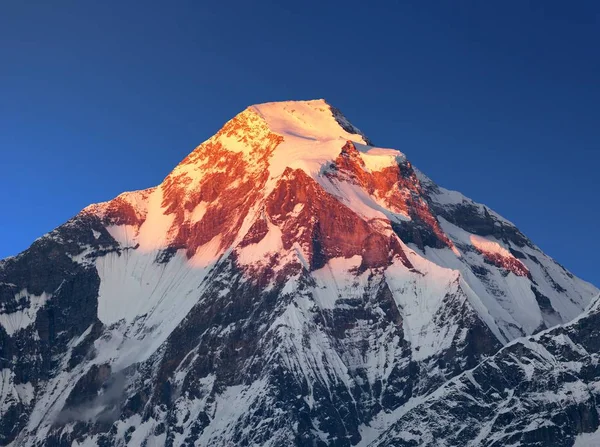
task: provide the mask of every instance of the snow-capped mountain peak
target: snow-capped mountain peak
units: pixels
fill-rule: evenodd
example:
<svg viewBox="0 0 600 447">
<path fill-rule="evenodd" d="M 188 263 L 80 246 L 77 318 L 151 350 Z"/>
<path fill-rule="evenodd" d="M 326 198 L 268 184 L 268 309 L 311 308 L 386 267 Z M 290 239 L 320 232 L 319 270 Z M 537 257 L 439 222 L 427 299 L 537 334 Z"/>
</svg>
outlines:
<svg viewBox="0 0 600 447">
<path fill-rule="evenodd" d="M 273 132 L 285 137 L 300 138 L 314 141 L 343 140 L 355 140 L 367 145 L 368 139 L 354 126 L 336 109 L 331 106 L 323 99 L 318 100 L 273 102 L 250 106 L 249 109 L 259 115 Z"/>
<path fill-rule="evenodd" d="M 157 187 L 123 194 L 112 200 L 90 206 L 16 257 L 0 261 L 0 445 L 82 444 L 127 445 L 354 445 L 398 435 L 384 432 L 442 384 L 473 367 L 511 341 L 572 320 L 584 310 L 598 291 L 549 258 L 508 220 L 456 192 L 445 190 L 414 168 L 405 155 L 393 149 L 377 148 L 335 108 L 321 100 L 258 104 L 243 110 L 186 157 Z"/>
</svg>

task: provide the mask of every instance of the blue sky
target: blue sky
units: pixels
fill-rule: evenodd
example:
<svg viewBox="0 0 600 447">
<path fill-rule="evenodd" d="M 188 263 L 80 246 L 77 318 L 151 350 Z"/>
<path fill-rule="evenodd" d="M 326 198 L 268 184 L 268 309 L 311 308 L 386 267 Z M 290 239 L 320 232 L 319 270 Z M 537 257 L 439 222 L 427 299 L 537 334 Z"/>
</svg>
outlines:
<svg viewBox="0 0 600 447">
<path fill-rule="evenodd" d="M 600 106 L 600 2 L 509 1 L 501 2 L 461 1 L 367 2 L 267 2 L 215 1 L 139 2 L 22 1 L 10 0 L 0 3 L 0 258 L 24 250 L 33 240 L 68 219 L 89 203 L 110 199 L 123 191 L 155 186 L 189 152 L 249 104 L 278 100 L 324 98 L 340 109 L 378 145 L 401 149 L 417 167 L 443 186 L 457 190 L 491 207 L 512 221 L 540 247 L 579 276 L 600 285 L 600 273 L 597 268 L 599 218 Z"/>
</svg>

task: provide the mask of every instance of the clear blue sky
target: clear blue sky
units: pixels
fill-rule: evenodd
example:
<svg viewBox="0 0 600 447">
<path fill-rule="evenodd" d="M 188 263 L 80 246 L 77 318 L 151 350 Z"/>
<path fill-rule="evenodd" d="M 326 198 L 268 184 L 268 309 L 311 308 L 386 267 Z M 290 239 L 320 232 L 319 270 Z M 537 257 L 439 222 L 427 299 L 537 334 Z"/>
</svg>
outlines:
<svg viewBox="0 0 600 447">
<path fill-rule="evenodd" d="M 327 98 L 379 145 L 398 148 L 435 181 L 485 203 L 517 224 L 536 244 L 578 275 L 600 285 L 598 266 L 600 127 L 600 1 L 507 1 L 313 2 L 179 1 L 171 2 L 29 1 L 9 0 L 0 2 L 0 257 L 16 254 L 41 235 L 68 219 L 89 203 L 110 199 L 120 192 L 154 186 L 198 144 L 213 134 L 224 122 L 250 104 L 275 100 Z"/>
</svg>

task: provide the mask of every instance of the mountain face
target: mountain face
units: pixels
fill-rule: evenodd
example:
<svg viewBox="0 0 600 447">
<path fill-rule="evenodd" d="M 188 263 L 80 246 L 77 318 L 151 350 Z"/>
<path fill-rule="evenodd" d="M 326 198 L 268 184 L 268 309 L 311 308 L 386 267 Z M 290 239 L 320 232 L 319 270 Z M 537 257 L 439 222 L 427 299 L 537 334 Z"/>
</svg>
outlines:
<svg viewBox="0 0 600 447">
<path fill-rule="evenodd" d="M 262 104 L 245 109 L 188 156 L 156 188 L 124 193 L 109 202 L 92 205 L 15 257 L 0 261 L 0 445 L 23 446 L 209 446 L 571 445 L 589 440 L 600 425 L 597 408 L 600 397 L 600 316 L 596 288 L 575 277 L 540 250 L 511 223 L 483 205 L 439 186 L 416 169 L 400 151 L 376 147 L 334 107 L 321 100 Z"/>
</svg>

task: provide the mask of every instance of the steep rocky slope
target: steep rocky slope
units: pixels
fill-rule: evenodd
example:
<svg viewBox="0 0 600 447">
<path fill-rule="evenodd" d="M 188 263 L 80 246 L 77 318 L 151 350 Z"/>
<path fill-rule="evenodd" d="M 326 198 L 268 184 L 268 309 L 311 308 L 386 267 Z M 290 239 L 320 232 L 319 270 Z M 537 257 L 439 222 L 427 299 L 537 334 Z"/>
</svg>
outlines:
<svg viewBox="0 0 600 447">
<path fill-rule="evenodd" d="M 515 226 L 486 207 L 440 187 L 414 168 L 401 152 L 376 147 L 337 110 L 322 100 L 263 104 L 247 108 L 196 149 L 155 188 L 123 194 L 108 202 L 92 205 L 17 256 L 0 262 L 0 445 L 365 445 L 371 442 L 393 445 L 403 437 L 405 419 L 421 410 L 417 403 L 435 397 L 468 371 L 513 348 L 501 348 L 514 340 L 572 320 L 584 311 L 599 290 L 570 274 L 536 247 Z M 596 428 L 592 423 L 570 427 L 571 435 Z M 430 439 L 424 429 L 413 439 L 416 444 Z M 454 446 L 451 434 L 434 432 Z M 489 414 L 500 411 L 490 404 Z"/>
<path fill-rule="evenodd" d="M 562 325 L 532 337 L 518 339 L 473 369 L 459 375 L 426 397 L 413 400 L 400 417 L 372 446 L 404 446 L 425 445 L 448 446 L 464 445 L 483 446 L 512 445 L 533 446 L 546 445 L 550 446 L 600 445 L 600 420 L 598 412 L 600 397 L 600 296 L 590 309 L 568 325 Z"/>
</svg>

